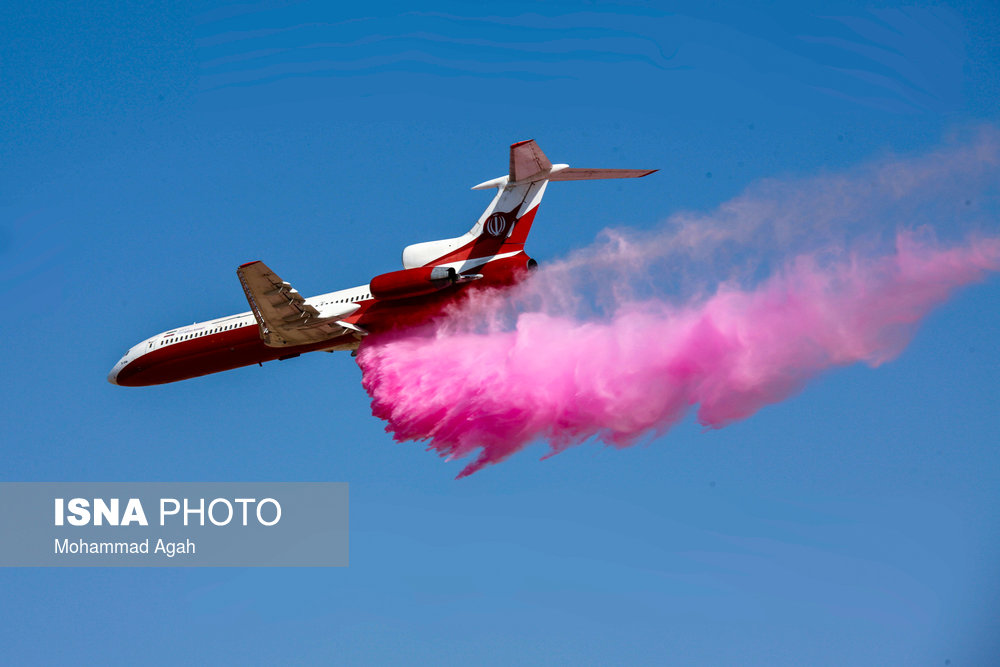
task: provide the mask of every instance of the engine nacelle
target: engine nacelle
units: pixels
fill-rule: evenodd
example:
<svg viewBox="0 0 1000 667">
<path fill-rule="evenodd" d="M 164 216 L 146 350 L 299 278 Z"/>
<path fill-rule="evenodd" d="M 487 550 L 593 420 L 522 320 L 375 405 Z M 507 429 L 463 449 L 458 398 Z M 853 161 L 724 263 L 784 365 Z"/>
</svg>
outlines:
<svg viewBox="0 0 1000 667">
<path fill-rule="evenodd" d="M 370 294 L 377 299 L 396 299 L 413 297 L 429 294 L 454 284 L 458 278 L 456 270 L 450 267 L 420 267 L 391 272 L 379 275 L 372 279 L 370 283 Z"/>
</svg>

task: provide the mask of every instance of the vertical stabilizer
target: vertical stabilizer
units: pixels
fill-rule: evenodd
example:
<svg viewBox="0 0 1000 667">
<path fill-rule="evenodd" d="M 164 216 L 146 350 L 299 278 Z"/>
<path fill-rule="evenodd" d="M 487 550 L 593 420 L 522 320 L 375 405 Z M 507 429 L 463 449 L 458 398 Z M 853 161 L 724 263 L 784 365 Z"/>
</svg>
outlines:
<svg viewBox="0 0 1000 667">
<path fill-rule="evenodd" d="M 538 207 L 549 181 L 581 180 L 642 177 L 657 170 L 573 169 L 565 164 L 552 164 L 533 139 L 515 143 L 510 146 L 509 174 L 478 184 L 473 189 L 497 189 L 497 194 L 476 223 L 467 233 L 459 237 L 410 245 L 403 250 L 403 267 L 408 268 L 488 258 L 496 255 L 522 251 Z"/>
</svg>

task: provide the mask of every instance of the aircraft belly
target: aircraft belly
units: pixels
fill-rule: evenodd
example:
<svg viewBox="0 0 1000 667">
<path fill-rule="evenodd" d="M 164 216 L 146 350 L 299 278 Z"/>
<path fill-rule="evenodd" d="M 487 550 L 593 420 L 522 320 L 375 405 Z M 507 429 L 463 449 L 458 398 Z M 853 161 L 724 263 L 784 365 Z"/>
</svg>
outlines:
<svg viewBox="0 0 1000 667">
<path fill-rule="evenodd" d="M 257 325 L 170 345 L 137 358 L 118 373 L 117 384 L 124 386 L 144 386 L 168 383 L 273 360 L 283 357 L 326 349 L 348 349 L 355 341 L 352 336 L 342 336 L 328 340 L 301 346 L 276 348 L 265 345 L 259 336 Z"/>
</svg>

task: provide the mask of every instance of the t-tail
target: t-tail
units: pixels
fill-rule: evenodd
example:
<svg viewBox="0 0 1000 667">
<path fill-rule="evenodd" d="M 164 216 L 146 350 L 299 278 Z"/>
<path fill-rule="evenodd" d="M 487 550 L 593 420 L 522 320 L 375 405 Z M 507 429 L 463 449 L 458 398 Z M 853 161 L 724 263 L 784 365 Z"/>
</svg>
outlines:
<svg viewBox="0 0 1000 667">
<path fill-rule="evenodd" d="M 509 174 L 473 186 L 474 190 L 496 188 L 498 193 L 476 223 L 466 234 L 456 238 L 420 243 L 408 246 L 403 251 L 403 266 L 407 269 L 432 265 L 436 266 L 451 265 L 461 274 L 494 259 L 506 258 L 522 253 L 538 207 L 550 181 L 562 181 L 643 177 L 658 170 L 606 169 L 572 168 L 565 164 L 552 164 L 533 139 L 511 144 Z"/>
</svg>

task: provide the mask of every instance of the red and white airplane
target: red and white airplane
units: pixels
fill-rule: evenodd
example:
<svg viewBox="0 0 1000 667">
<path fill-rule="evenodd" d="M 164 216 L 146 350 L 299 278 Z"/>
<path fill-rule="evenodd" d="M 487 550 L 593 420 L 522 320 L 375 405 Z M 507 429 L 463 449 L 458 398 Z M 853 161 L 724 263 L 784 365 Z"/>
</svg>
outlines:
<svg viewBox="0 0 1000 667">
<path fill-rule="evenodd" d="M 473 189 L 497 188 L 497 194 L 473 227 L 461 237 L 408 245 L 402 253 L 403 270 L 378 275 L 368 284 L 306 299 L 259 260 L 240 265 L 237 271 L 251 311 L 167 331 L 134 345 L 112 368 L 107 381 L 121 386 L 146 386 L 172 382 L 267 361 L 290 359 L 306 352 L 356 350 L 366 334 L 425 323 L 472 286 L 504 286 L 516 282 L 537 264 L 524 252 L 524 245 L 548 182 L 557 181 L 643 177 L 657 170 L 582 169 L 551 163 L 532 139 L 511 145 L 509 174 L 477 185 Z"/>
</svg>

